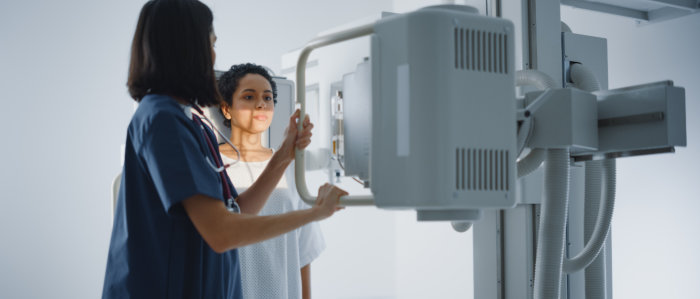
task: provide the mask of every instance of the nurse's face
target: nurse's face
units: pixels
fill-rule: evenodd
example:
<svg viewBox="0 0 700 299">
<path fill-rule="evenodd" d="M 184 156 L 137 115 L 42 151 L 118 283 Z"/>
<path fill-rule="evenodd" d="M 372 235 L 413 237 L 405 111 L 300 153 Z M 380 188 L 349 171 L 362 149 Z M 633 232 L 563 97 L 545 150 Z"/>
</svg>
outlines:
<svg viewBox="0 0 700 299">
<path fill-rule="evenodd" d="M 216 59 L 215 44 L 217 40 L 217 37 L 212 28 L 212 30 L 210 33 L 210 39 L 211 49 L 212 63 L 212 67 L 215 63 Z"/>
<path fill-rule="evenodd" d="M 262 76 L 257 74 L 248 74 L 240 79 L 238 86 L 232 97 L 232 106 L 224 108 L 226 117 L 231 119 L 231 126 L 252 134 L 262 133 L 269 128 L 274 114 L 274 106 L 272 89 L 269 81 Z"/>
</svg>

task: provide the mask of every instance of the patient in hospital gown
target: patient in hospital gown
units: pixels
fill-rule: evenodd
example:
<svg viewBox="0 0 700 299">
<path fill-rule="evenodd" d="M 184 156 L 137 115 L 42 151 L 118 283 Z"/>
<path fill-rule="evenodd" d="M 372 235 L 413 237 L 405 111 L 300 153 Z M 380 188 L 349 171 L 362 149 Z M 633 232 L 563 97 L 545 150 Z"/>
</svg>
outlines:
<svg viewBox="0 0 700 299">
<path fill-rule="evenodd" d="M 243 192 L 255 182 L 267 166 L 275 150 L 262 146 L 262 133 L 268 130 L 274 115 L 274 108 L 276 101 L 276 85 L 265 68 L 252 64 L 235 65 L 219 79 L 219 89 L 226 102 L 221 111 L 225 119 L 224 124 L 231 127 L 231 141 L 240 151 L 240 161 L 227 168 L 228 174 L 239 192 Z M 240 248 L 243 293 L 245 298 L 310 298 L 310 263 L 317 257 L 325 247 L 318 223 L 312 223 L 270 240 Z M 269 215 L 280 214 L 295 210 L 309 208 L 296 193 L 292 163 L 278 183 L 259 215 Z M 220 149 L 225 164 L 234 163 L 239 156 L 231 146 L 223 144 Z"/>
</svg>

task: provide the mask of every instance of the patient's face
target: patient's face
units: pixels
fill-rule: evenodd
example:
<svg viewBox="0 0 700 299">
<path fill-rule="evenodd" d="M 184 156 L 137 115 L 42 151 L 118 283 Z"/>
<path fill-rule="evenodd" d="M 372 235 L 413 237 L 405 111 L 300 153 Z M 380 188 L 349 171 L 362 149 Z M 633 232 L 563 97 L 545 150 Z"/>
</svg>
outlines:
<svg viewBox="0 0 700 299">
<path fill-rule="evenodd" d="M 262 76 L 257 74 L 248 74 L 239 80 L 238 88 L 234 92 L 232 101 L 233 105 L 228 108 L 228 112 L 231 117 L 231 126 L 250 133 L 261 133 L 268 129 L 271 123 L 274 113 L 274 105 L 272 89 L 270 82 Z"/>
</svg>

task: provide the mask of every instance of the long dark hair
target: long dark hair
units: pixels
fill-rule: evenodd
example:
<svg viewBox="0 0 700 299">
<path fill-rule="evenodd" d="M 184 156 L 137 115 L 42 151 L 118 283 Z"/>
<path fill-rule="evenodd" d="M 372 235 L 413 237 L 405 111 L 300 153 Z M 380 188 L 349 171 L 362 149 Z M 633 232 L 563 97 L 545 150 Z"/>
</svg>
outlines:
<svg viewBox="0 0 700 299">
<path fill-rule="evenodd" d="M 205 4 L 195 0 L 151 0 L 144 5 L 141 11 L 132 43 L 129 73 L 127 84 L 131 97 L 138 102 L 148 93 L 157 93 L 180 97 L 194 104 L 204 106 L 219 105 L 222 99 L 217 89 L 213 68 L 212 47 L 210 37 L 213 31 L 213 14 Z"/>
</svg>

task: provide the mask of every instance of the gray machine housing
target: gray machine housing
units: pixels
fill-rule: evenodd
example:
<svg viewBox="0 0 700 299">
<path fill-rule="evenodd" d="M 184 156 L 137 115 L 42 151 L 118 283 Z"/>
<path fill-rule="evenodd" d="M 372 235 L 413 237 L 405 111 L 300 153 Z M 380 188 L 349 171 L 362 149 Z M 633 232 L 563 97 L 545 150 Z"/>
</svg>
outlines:
<svg viewBox="0 0 700 299">
<path fill-rule="evenodd" d="M 371 157 L 370 170 L 371 187 L 377 206 L 383 208 L 416 209 L 420 220 L 449 220 L 474 219 L 474 210 L 486 208 L 507 208 L 515 205 L 516 114 L 514 84 L 514 49 L 513 24 L 508 20 L 483 16 L 453 7 L 436 6 L 422 9 L 411 13 L 386 17 L 375 23 L 371 51 L 373 84 Z"/>
<path fill-rule="evenodd" d="M 676 146 L 686 146 L 686 135 L 685 92 L 684 88 L 674 86 L 672 80 L 596 92 L 598 104 L 598 134 L 599 138 L 597 150 L 579 152 L 572 154 L 575 160 L 581 161 L 597 159 L 623 157 L 670 152 L 674 152 Z"/>
<path fill-rule="evenodd" d="M 367 181 L 369 178 L 369 162 L 371 141 L 370 132 L 372 123 L 371 118 L 372 82 L 371 63 L 368 59 L 357 65 L 357 67 L 354 72 L 344 75 L 343 80 L 343 130 L 345 151 L 344 152 L 344 165 L 345 175 L 350 176 L 356 176 L 362 180 Z"/>
</svg>

